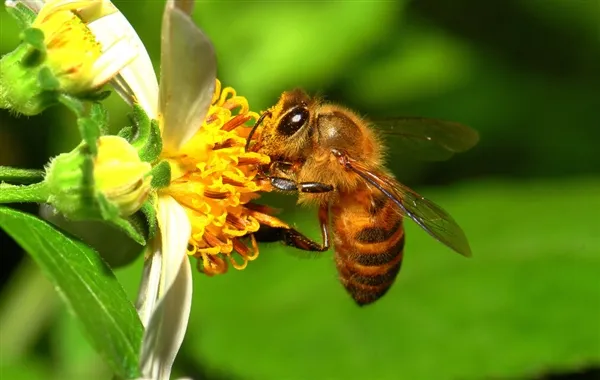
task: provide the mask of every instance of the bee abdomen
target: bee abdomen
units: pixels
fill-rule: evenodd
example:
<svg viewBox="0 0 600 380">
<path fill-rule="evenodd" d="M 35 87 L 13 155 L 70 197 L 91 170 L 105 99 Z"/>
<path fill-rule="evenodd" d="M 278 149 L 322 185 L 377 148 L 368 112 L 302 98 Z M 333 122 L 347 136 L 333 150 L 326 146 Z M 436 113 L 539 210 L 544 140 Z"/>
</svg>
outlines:
<svg viewBox="0 0 600 380">
<path fill-rule="evenodd" d="M 398 219 L 394 225 L 388 230 L 377 227 L 366 227 L 357 233 L 353 242 L 348 241 L 336 250 L 336 262 L 342 284 L 360 306 L 370 304 L 383 296 L 392 285 L 400 270 L 402 262 L 404 245 L 404 230 L 402 226 L 402 219 Z"/>
</svg>

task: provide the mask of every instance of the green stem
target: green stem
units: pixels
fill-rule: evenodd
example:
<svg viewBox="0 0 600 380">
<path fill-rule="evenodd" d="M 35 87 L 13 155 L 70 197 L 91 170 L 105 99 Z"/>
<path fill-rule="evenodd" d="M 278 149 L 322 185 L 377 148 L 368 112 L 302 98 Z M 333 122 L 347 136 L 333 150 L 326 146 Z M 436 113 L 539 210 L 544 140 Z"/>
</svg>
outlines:
<svg viewBox="0 0 600 380">
<path fill-rule="evenodd" d="M 29 184 L 39 182 L 43 180 L 44 176 L 44 170 L 25 169 L 15 168 L 3 166 L 0 166 L 0 182 L 5 182 L 23 184 Z"/>
<path fill-rule="evenodd" d="M 40 203 L 47 202 L 50 192 L 46 182 L 42 182 L 30 185 L 13 185 L 2 183 L 0 183 L 0 203 L 12 203 L 35 202 Z"/>
</svg>

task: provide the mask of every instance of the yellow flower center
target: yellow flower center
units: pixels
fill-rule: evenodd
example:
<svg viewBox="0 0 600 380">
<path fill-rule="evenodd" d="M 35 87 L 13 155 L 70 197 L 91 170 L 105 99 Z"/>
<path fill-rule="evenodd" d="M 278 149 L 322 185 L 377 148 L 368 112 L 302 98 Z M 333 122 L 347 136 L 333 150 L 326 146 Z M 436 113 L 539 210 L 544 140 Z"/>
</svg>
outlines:
<svg viewBox="0 0 600 380">
<path fill-rule="evenodd" d="M 251 120 L 256 121 L 259 114 L 249 111 L 248 101 L 243 97 L 237 95 L 234 89 L 227 87 L 221 93 L 221 83 L 217 81 L 215 93 L 206 119 L 193 138 L 177 152 L 164 157 L 171 164 L 172 174 L 171 184 L 160 192 L 170 195 L 184 207 L 192 226 L 192 234 L 189 241 L 188 254 L 198 258 L 199 269 L 209 275 L 224 273 L 227 269 L 228 261 L 237 269 L 244 269 L 248 262 L 255 259 L 258 255 L 257 244 L 252 234 L 258 230 L 261 223 L 285 225 L 269 214 L 266 207 L 249 203 L 254 199 L 259 198 L 258 191 L 270 191 L 270 183 L 256 179 L 257 165 L 269 164 L 270 158 L 262 154 L 245 151 L 246 138 L 250 129 L 243 127 Z M 232 257 L 235 252 L 241 257 L 241 263 Z"/>
<path fill-rule="evenodd" d="M 102 46 L 97 42 L 95 37 L 82 20 L 73 12 L 78 4 L 76 1 L 70 9 L 64 6 L 55 6 L 56 1 L 49 1 L 44 6 L 32 25 L 33 28 L 37 28 L 43 31 L 48 65 L 55 76 L 59 81 L 62 89 L 67 92 L 77 93 L 81 90 L 89 89 L 89 85 L 94 79 L 97 74 L 94 69 L 94 64 L 102 54 Z"/>
</svg>

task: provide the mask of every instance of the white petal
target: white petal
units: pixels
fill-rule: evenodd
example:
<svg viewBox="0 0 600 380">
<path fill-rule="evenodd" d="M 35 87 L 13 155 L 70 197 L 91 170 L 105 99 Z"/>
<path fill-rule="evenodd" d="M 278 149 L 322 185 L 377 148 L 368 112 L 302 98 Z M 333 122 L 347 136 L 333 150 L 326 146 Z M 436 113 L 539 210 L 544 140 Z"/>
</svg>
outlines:
<svg viewBox="0 0 600 380">
<path fill-rule="evenodd" d="M 136 308 L 141 321 L 145 329 L 148 327 L 152 314 L 156 308 L 158 300 L 158 293 L 160 285 L 160 281 L 162 272 L 162 251 L 160 245 L 160 239 L 156 239 L 150 243 L 150 255 L 145 258 L 143 273 L 136 303 Z"/>
<path fill-rule="evenodd" d="M 187 327 L 191 307 L 192 295 L 192 276 L 189 258 L 184 257 L 178 268 L 178 273 L 171 286 L 158 303 L 156 308 L 144 333 L 140 363 L 142 375 L 154 379 L 162 379 L 169 380 L 171 369 L 176 356 L 183 341 Z"/>
<path fill-rule="evenodd" d="M 40 12 L 40 15 L 44 13 L 48 14 L 61 11 L 75 11 L 84 22 L 92 21 L 104 15 L 117 12 L 118 10 L 110 1 L 106 0 L 51 0 L 46 1 Z"/>
<path fill-rule="evenodd" d="M 158 83 L 151 60 L 142 42 L 137 34 L 122 13 L 118 12 L 101 18 L 93 22 L 88 25 L 98 40 L 104 46 L 109 46 L 115 41 L 120 38 L 126 39 L 136 52 L 137 56 L 124 68 L 120 72 L 112 81 L 112 83 L 116 90 L 124 99 L 130 103 L 137 101 L 150 118 L 157 119 L 158 97 Z"/>
<path fill-rule="evenodd" d="M 213 46 L 207 36 L 195 25 L 188 12 L 191 12 L 190 2 L 168 0 L 163 17 L 161 51 L 161 76 L 159 104 L 159 111 L 163 119 L 163 144 L 167 150 L 176 150 L 193 136 L 204 120 L 211 102 L 214 90 L 216 75 L 216 59 Z"/>
<path fill-rule="evenodd" d="M 153 243 L 154 251 L 151 258 L 146 262 L 138 306 L 140 317 L 146 328 L 143 339 L 140 363 L 143 376 L 155 379 L 168 379 L 173 362 L 183 340 L 187 326 L 191 304 L 192 286 L 191 269 L 187 253 L 187 246 L 191 231 L 191 226 L 184 209 L 170 196 L 163 196 L 158 199 L 157 214 L 160 234 Z M 156 281 L 156 268 L 160 268 L 160 281 Z"/>
<path fill-rule="evenodd" d="M 94 64 L 94 71 L 97 73 L 91 86 L 94 88 L 100 87 L 113 78 L 136 58 L 138 47 L 134 45 L 129 41 L 124 39 L 123 38 L 105 49 L 104 45 L 103 47 L 104 53 L 98 58 Z"/>
<path fill-rule="evenodd" d="M 157 216 L 162 244 L 161 245 L 163 260 L 163 279 L 159 296 L 167 291 L 177 274 L 183 258 L 187 256 L 187 248 L 191 232 L 191 226 L 185 210 L 170 196 L 162 196 L 158 198 L 157 212 Z"/>
<path fill-rule="evenodd" d="M 92 22 L 96 20 L 111 14 L 116 13 L 121 13 L 118 9 L 111 1 L 107 0 L 82 0 L 87 2 L 87 5 L 79 9 L 77 13 L 82 20 L 87 23 Z"/>
</svg>

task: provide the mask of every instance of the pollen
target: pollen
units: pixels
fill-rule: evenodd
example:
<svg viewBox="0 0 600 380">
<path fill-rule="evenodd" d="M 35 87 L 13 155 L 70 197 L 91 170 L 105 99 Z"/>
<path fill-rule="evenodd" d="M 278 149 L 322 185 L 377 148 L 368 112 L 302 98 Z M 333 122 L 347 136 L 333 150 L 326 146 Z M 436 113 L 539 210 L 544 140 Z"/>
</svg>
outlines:
<svg viewBox="0 0 600 380">
<path fill-rule="evenodd" d="M 258 197 L 260 191 L 270 191 L 270 184 L 266 181 L 257 178 L 258 166 L 270 163 L 268 155 L 245 151 L 246 139 L 250 130 L 247 126 L 258 119 L 258 114 L 249 110 L 248 102 L 244 97 L 238 96 L 233 88 L 227 87 L 221 90 L 221 83 L 217 80 L 215 92 L 205 121 L 191 140 L 175 153 L 165 157 L 170 163 L 172 171 L 171 185 L 161 191 L 171 196 L 184 207 L 192 226 L 192 231 L 188 246 L 188 254 L 197 258 L 198 269 L 208 275 L 222 274 L 226 272 L 230 263 L 235 269 L 244 269 L 249 262 L 257 258 L 258 250 L 257 243 L 253 235 L 265 220 L 277 219 L 267 214 L 269 209 L 250 203 Z"/>
</svg>

